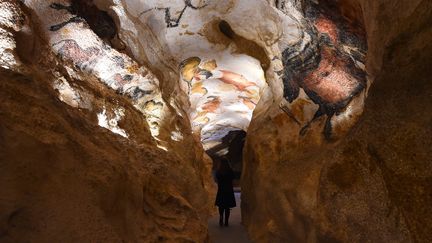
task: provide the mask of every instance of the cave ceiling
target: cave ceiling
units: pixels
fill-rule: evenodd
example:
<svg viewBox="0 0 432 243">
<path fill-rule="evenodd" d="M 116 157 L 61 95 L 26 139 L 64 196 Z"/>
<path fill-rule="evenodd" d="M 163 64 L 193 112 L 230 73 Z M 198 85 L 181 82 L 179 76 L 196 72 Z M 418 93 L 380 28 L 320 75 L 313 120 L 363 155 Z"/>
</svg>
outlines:
<svg viewBox="0 0 432 243">
<path fill-rule="evenodd" d="M 108 7 L 100 1 L 48 1 L 29 0 L 24 2 L 38 16 L 44 33 L 53 51 L 63 60 L 73 64 L 69 67 L 98 80 L 114 90 L 130 98 L 135 105 L 145 116 L 154 137 L 158 138 L 160 128 L 166 117 L 172 116 L 173 104 L 185 97 L 187 101 L 179 105 L 188 116 L 193 133 L 199 136 L 205 149 L 209 149 L 221 143 L 222 138 L 233 130 L 247 130 L 256 108 L 262 97 L 266 97 L 258 109 L 264 110 L 275 102 L 297 126 L 292 127 L 301 135 L 307 134 L 311 129 L 320 130 L 322 141 L 332 141 L 342 136 L 355 123 L 362 111 L 368 83 L 365 68 L 366 42 L 362 23 L 352 19 L 332 4 L 308 2 L 300 5 L 297 1 L 279 1 L 272 3 L 260 0 L 246 1 L 197 1 L 187 0 L 165 1 L 147 0 L 115 1 Z M 117 127 L 117 120 L 121 119 L 121 108 L 117 108 L 117 118 L 110 124 L 101 112 L 99 123 L 127 137 L 126 132 Z M 101 11 L 93 13 L 83 10 L 82 4 L 88 4 L 87 9 L 95 9 L 94 4 L 108 11 L 113 17 Z M 121 50 L 112 42 L 112 38 L 119 38 L 127 50 Z M 161 82 L 170 87 L 170 94 L 164 94 Z M 105 24 L 94 25 L 98 21 Z"/>
</svg>

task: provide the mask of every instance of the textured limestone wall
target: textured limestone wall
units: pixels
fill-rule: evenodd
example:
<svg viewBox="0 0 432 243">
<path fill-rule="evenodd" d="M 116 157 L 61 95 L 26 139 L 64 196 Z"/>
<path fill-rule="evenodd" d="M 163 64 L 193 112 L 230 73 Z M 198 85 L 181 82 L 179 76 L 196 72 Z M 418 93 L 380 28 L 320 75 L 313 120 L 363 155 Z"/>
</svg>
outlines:
<svg viewBox="0 0 432 243">
<path fill-rule="evenodd" d="M 254 110 L 258 102 L 262 100 L 261 105 L 256 112 L 265 111 L 273 103 L 278 103 L 297 124 L 291 128 L 299 133 L 315 135 L 317 143 L 340 137 L 354 124 L 362 110 L 365 93 L 368 82 L 365 75 L 364 66 L 365 39 L 363 33 L 357 33 L 344 26 L 335 26 L 331 11 L 325 17 L 310 7 L 307 12 L 297 8 L 300 4 L 290 1 L 281 1 L 277 6 L 273 3 L 261 0 L 245 1 L 192 1 L 178 0 L 169 2 L 138 0 L 128 1 L 96 2 L 100 7 L 112 12 L 116 17 L 120 38 L 128 45 L 128 50 L 136 59 L 146 63 L 151 70 L 158 70 L 162 89 L 169 89 L 171 94 L 178 96 L 179 103 L 188 114 L 194 134 L 200 138 L 205 148 L 209 149 L 217 145 L 230 130 L 247 130 Z M 333 34 L 340 28 L 343 34 Z M 173 83 L 173 79 L 178 79 L 178 83 Z M 172 95 L 167 100 L 172 99 Z"/>
<path fill-rule="evenodd" d="M 1 168 L 0 235 L 2 242 L 22 242 L 30 240 L 34 242 L 156 242 L 162 241 L 183 242 L 204 242 L 207 236 L 206 216 L 208 209 L 207 198 L 202 179 L 197 175 L 206 173 L 197 165 L 203 161 L 186 161 L 172 153 L 168 153 L 150 144 L 136 144 L 95 125 L 89 118 L 85 119 L 80 111 L 69 108 L 56 98 L 56 94 L 43 79 L 39 79 L 14 73 L 1 72 L 2 77 L 1 94 L 1 139 L 2 147 L 0 151 Z M 146 129 L 150 137 L 145 121 L 141 121 L 141 129 Z"/>
<path fill-rule="evenodd" d="M 129 57 L 113 49 L 92 32 L 83 19 L 73 17 L 66 1 L 51 2 L 47 1 L 25 1 L 25 5 L 19 1 L 0 1 L 1 62 L 0 81 L 0 242 L 11 242 L 205 242 L 207 238 L 207 218 L 211 202 L 209 194 L 212 189 L 210 178 L 209 162 L 198 143 L 183 126 L 187 121 L 174 126 L 179 119 L 173 107 L 168 108 L 164 121 L 168 121 L 170 129 L 165 129 L 163 124 L 147 124 L 157 108 L 150 105 L 154 97 L 161 97 L 152 74 Z M 152 133 L 152 126 L 161 128 L 157 134 Z M 173 138 L 171 131 L 179 130 Z"/>
<path fill-rule="evenodd" d="M 432 54 L 430 21 L 432 8 L 430 1 L 350 0 L 297 1 L 235 0 L 212 1 L 181 0 L 167 1 L 145 0 L 88 1 L 84 0 L 12 1 L 0 0 L 0 185 L 0 240 L 15 242 L 30 239 L 43 242 L 59 241 L 148 242 L 207 242 L 206 219 L 213 200 L 209 195 L 214 190 L 209 170 L 211 164 L 200 143 L 207 149 L 224 142 L 222 137 L 233 130 L 248 130 L 243 160 L 242 199 L 243 220 L 253 240 L 263 242 L 430 242 L 431 167 L 430 159 L 431 127 L 429 67 Z"/>
<path fill-rule="evenodd" d="M 432 112 L 428 105 L 431 101 L 430 68 L 432 49 L 431 43 L 432 37 L 431 27 L 426 24 L 430 21 L 432 8 L 429 1 L 321 1 L 327 4 L 336 2 L 343 15 L 354 21 L 364 21 L 368 47 L 366 65 L 369 78 L 373 83 L 370 88 L 363 116 L 348 137 L 336 143 L 319 145 L 312 143 L 314 137 L 299 138 L 295 133 L 290 132 L 291 123 L 281 111 L 275 115 L 267 113 L 252 120 L 247 139 L 242 182 L 242 206 L 243 218 L 252 239 L 258 242 L 429 242 L 432 231 L 430 226 L 432 212 L 429 206 L 432 202 L 431 185 L 432 172 L 430 153 Z"/>
</svg>

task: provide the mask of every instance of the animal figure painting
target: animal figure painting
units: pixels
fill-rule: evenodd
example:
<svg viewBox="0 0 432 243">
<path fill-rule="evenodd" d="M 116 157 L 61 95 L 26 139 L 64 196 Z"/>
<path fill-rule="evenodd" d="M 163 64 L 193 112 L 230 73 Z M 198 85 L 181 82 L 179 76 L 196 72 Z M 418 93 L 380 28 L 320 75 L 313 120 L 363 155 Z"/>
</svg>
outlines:
<svg viewBox="0 0 432 243">
<path fill-rule="evenodd" d="M 203 0 L 130 0 L 110 3 L 113 13 L 101 12 L 92 1 L 78 0 L 26 0 L 25 4 L 40 18 L 42 29 L 53 52 L 80 73 L 98 80 L 117 92 L 131 98 L 136 106 L 146 117 L 154 131 L 162 122 L 163 113 L 170 110 L 163 99 L 158 80 L 149 70 L 174 70 L 178 66 L 179 84 L 190 104 L 185 111 L 189 116 L 193 131 L 201 136 L 202 141 L 212 141 L 234 129 L 247 131 L 254 110 L 263 94 L 272 93 L 275 107 L 289 116 L 296 134 L 304 138 L 317 131 L 321 133 L 318 137 L 324 141 L 335 140 L 355 123 L 363 109 L 368 83 L 365 67 L 365 55 L 367 47 L 362 23 L 352 22 L 339 7 L 329 1 L 275 1 L 249 0 L 227 1 L 225 5 L 217 1 Z M 110 42 L 115 36 L 127 39 L 127 43 L 135 43 L 128 49 L 130 57 Z M 132 58 L 150 65 L 150 69 L 139 65 Z M 256 10 L 260 6 L 269 10 L 264 13 Z M 127 27 L 120 33 L 119 23 Z M 178 74 L 173 71 L 164 80 Z M 111 15 L 116 15 L 119 21 L 114 21 Z M 249 16 L 243 13 L 254 13 Z"/>
<path fill-rule="evenodd" d="M 262 77 L 264 76 L 258 61 L 245 55 L 236 57 L 244 68 L 241 69 L 225 64 L 226 60 L 223 57 L 217 60 L 213 59 L 202 59 L 199 57 L 191 57 L 186 59 L 180 64 L 181 82 L 187 83 L 185 92 L 189 94 L 191 105 L 190 111 L 193 129 L 200 134 L 205 147 L 212 142 L 219 140 L 231 130 L 236 130 L 240 129 L 247 130 L 254 109 L 259 100 L 259 93 L 266 84 Z M 248 72 L 249 68 L 261 70 L 260 75 L 251 75 L 252 72 Z M 221 131 L 216 138 L 212 131 L 216 126 Z M 233 58 L 228 53 L 225 58 Z"/>
<path fill-rule="evenodd" d="M 160 123 L 161 115 L 166 108 L 161 96 L 158 84 L 158 80 L 149 72 L 139 67 L 137 63 L 125 54 L 119 52 L 110 46 L 102 39 L 91 30 L 89 25 L 83 17 L 78 15 L 82 12 L 79 6 L 73 6 L 79 1 L 73 1 L 65 0 L 60 2 L 52 0 L 42 2 L 35 0 L 24 3 L 39 15 L 49 17 L 43 19 L 44 30 L 53 52 L 59 56 L 62 60 L 72 64 L 72 67 L 88 77 L 99 81 L 121 94 L 131 98 L 135 106 L 145 115 L 153 136 L 157 136 Z M 106 24 L 106 18 L 102 22 Z"/>
<path fill-rule="evenodd" d="M 367 83 L 366 73 L 364 69 L 366 46 L 364 37 L 360 31 L 355 32 L 337 10 L 336 8 L 328 9 L 316 4 L 310 3 L 307 14 L 313 24 L 309 27 L 313 30 L 308 32 L 315 41 L 308 44 L 309 48 L 305 49 L 294 58 L 288 58 L 291 53 L 290 47 L 284 51 L 284 57 L 283 61 L 285 70 L 283 79 L 285 88 L 284 93 L 285 98 L 291 103 L 299 97 L 299 89 L 303 89 L 309 99 L 319 106 L 312 119 L 304 124 L 300 132 L 301 136 L 305 134 L 312 123 L 318 118 L 322 116 L 327 116 L 324 128 L 324 135 L 327 139 L 331 139 L 332 135 L 332 118 L 344 110 L 352 100 L 355 97 L 365 90 Z M 312 51 L 315 55 L 310 55 Z"/>
</svg>

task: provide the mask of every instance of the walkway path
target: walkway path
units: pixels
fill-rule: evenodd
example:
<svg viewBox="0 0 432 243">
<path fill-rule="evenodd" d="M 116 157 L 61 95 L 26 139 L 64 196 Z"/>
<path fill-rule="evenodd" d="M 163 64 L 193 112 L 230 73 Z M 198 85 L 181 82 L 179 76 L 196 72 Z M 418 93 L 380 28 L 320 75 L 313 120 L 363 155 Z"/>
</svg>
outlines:
<svg viewBox="0 0 432 243">
<path fill-rule="evenodd" d="M 219 227 L 219 216 L 218 214 L 211 218 L 208 223 L 210 239 L 212 243 L 251 243 L 247 235 L 246 230 L 241 223 L 240 197 L 240 193 L 236 192 L 235 194 L 237 206 L 231 210 L 230 218 L 228 227 Z"/>
</svg>

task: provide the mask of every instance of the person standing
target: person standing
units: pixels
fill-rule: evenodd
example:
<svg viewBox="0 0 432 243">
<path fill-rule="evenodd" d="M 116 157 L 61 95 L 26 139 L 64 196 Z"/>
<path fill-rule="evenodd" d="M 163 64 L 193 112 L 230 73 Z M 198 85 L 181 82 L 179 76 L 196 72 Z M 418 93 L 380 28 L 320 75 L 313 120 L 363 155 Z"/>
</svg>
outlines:
<svg viewBox="0 0 432 243">
<path fill-rule="evenodd" d="M 221 226 L 228 226 L 229 224 L 230 208 L 236 207 L 235 194 L 234 196 L 233 184 L 234 174 L 226 158 L 222 158 L 220 162 L 218 170 L 216 172 L 216 178 L 218 186 L 218 189 L 216 197 L 215 204 L 218 208 L 220 217 L 219 224 Z M 223 216 L 225 216 L 225 220 L 223 223 Z"/>
</svg>

